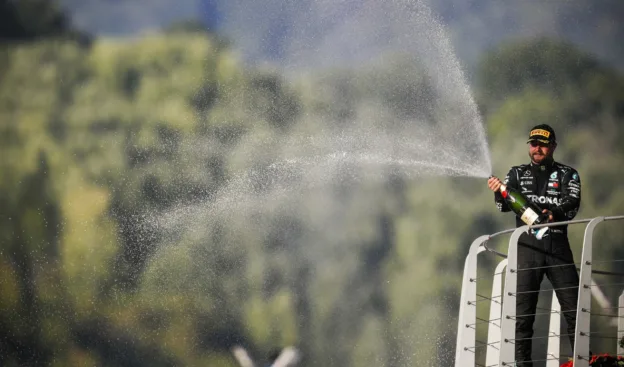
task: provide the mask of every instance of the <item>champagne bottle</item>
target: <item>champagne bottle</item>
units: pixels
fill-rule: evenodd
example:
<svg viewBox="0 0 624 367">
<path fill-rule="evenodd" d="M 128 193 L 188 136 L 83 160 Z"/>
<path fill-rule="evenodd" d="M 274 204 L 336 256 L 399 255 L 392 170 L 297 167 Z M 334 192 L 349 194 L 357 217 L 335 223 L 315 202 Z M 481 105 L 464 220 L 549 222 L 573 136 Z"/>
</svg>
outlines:
<svg viewBox="0 0 624 367">
<path fill-rule="evenodd" d="M 548 215 L 541 210 L 538 206 L 519 191 L 504 184 L 500 187 L 499 191 L 507 203 L 509 207 L 522 221 L 528 225 L 536 225 L 548 223 Z M 541 239 L 548 230 L 548 227 L 542 227 L 533 231 L 533 232 L 537 239 Z"/>
</svg>

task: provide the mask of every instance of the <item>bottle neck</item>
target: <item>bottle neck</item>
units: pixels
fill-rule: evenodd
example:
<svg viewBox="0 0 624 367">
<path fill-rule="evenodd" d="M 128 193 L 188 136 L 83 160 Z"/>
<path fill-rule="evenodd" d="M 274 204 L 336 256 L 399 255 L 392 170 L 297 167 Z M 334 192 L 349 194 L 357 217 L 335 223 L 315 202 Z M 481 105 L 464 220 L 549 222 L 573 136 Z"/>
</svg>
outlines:
<svg viewBox="0 0 624 367">
<path fill-rule="evenodd" d="M 499 189 L 499 191 L 501 195 L 503 198 L 507 198 L 509 194 L 507 190 L 507 186 L 503 184 L 502 184 Z"/>
</svg>

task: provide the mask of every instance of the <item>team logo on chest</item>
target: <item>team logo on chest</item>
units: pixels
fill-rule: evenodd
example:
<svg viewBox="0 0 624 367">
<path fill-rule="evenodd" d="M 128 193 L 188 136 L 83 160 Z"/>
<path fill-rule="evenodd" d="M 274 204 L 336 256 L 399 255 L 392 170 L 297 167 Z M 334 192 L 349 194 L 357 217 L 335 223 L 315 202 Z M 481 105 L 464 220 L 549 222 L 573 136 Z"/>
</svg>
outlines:
<svg viewBox="0 0 624 367">
<path fill-rule="evenodd" d="M 559 198 L 555 198 L 543 196 L 533 195 L 535 194 L 530 194 L 526 196 L 535 203 L 544 204 L 551 204 L 558 205 L 561 203 L 560 202 Z"/>
<path fill-rule="evenodd" d="M 550 176 L 551 179 L 557 179 L 557 171 L 553 172 Z"/>
</svg>

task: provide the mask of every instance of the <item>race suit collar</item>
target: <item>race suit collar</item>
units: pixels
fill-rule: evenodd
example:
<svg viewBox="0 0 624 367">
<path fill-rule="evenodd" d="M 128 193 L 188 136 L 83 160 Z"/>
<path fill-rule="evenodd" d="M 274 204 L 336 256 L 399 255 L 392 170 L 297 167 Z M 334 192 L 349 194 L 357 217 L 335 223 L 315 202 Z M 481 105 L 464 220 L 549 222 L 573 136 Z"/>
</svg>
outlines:
<svg viewBox="0 0 624 367">
<path fill-rule="evenodd" d="M 542 163 L 538 164 L 535 164 L 535 163 L 531 161 L 530 165 L 533 169 L 545 171 L 549 170 L 553 167 L 554 163 L 554 159 L 549 157 L 550 158 L 545 158 Z"/>
</svg>

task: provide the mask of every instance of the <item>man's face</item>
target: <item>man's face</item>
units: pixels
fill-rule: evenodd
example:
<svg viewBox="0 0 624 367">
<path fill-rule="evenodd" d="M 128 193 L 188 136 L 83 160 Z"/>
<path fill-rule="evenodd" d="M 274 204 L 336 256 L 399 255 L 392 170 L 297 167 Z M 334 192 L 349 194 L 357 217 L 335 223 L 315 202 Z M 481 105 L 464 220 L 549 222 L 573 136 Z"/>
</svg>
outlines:
<svg viewBox="0 0 624 367">
<path fill-rule="evenodd" d="M 533 163 L 538 164 L 542 163 L 546 158 L 552 158 L 554 151 L 556 146 L 545 143 L 538 141 L 530 141 L 529 144 L 529 155 Z"/>
</svg>

